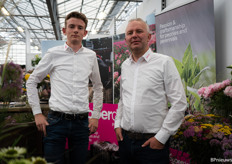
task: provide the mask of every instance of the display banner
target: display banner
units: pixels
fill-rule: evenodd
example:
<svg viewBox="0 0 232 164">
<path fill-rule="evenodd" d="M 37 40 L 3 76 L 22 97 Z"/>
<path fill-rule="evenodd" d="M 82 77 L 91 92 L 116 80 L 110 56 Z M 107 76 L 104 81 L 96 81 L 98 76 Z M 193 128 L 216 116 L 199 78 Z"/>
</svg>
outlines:
<svg viewBox="0 0 232 164">
<path fill-rule="evenodd" d="M 116 111 L 118 107 L 118 104 L 105 104 L 104 102 L 101 112 L 101 117 L 99 120 L 98 130 L 93 134 L 89 136 L 89 148 L 90 150 L 90 145 L 94 143 L 95 142 L 102 142 L 106 141 L 111 143 L 114 144 L 118 144 L 114 130 L 114 122 L 116 114 Z M 90 110 L 89 114 L 89 118 L 91 118 L 92 113 L 91 112 L 93 109 L 93 103 L 90 103 L 89 106 Z"/>
<path fill-rule="evenodd" d="M 114 122 L 116 114 L 116 111 L 118 107 L 118 104 L 105 104 L 104 102 L 101 112 L 101 116 L 99 120 L 98 129 L 95 133 L 89 136 L 89 143 L 88 150 L 90 150 L 90 146 L 96 142 L 109 142 L 109 143 L 118 145 L 117 138 L 116 140 L 116 135 L 114 131 Z M 89 103 L 89 109 L 90 107 L 89 114 L 89 118 L 91 118 L 93 109 L 93 103 Z M 68 149 L 68 141 L 67 139 L 66 145 L 66 149 Z"/>
<path fill-rule="evenodd" d="M 186 96 L 188 97 L 189 106 L 187 112 L 189 113 L 193 112 L 191 110 L 203 111 L 204 108 L 200 101 L 200 97 L 197 92 L 200 87 L 209 85 L 216 82 L 216 70 L 215 47 L 215 40 L 214 17 L 214 11 L 213 0 L 199 0 L 187 4 L 182 6 L 160 14 L 156 16 L 156 34 L 157 52 L 162 54 L 171 56 L 173 59 L 180 74 L 181 79 L 186 92 Z"/>
<path fill-rule="evenodd" d="M 215 49 L 215 39 L 214 16 L 214 11 L 213 0 L 199 0 L 179 7 L 156 16 L 157 44 L 157 48 L 158 52 L 161 52 L 168 55 L 178 57 L 176 58 L 181 59 L 184 52 L 188 45 L 191 44 L 193 53 L 197 55 L 209 50 L 214 51 Z"/>
<path fill-rule="evenodd" d="M 148 24 L 151 35 L 151 38 L 148 44 L 149 44 L 150 49 L 154 52 L 156 52 L 156 31 L 155 18 L 155 14 L 154 12 L 146 16 L 146 23 Z"/>
</svg>

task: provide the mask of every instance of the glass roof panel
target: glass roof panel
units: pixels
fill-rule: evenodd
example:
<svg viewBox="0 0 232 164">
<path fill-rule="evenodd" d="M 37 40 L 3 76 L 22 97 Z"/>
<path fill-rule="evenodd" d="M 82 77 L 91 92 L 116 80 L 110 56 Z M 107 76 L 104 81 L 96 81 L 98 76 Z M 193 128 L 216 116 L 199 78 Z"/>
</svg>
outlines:
<svg viewBox="0 0 232 164">
<path fill-rule="evenodd" d="M 26 37 L 25 32 L 19 32 L 16 27 L 20 27 L 29 31 L 32 41 L 32 45 L 40 47 L 41 41 L 44 40 L 53 40 L 57 39 L 54 30 L 52 22 L 51 23 L 50 12 L 46 0 L 1 0 L 0 5 L 0 9 L 3 7 L 11 14 L 8 16 L 5 15 L 0 11 L 0 47 L 6 45 L 7 42 L 12 39 L 17 41 L 21 41 L 25 42 Z M 109 34 L 109 27 L 113 18 L 116 18 L 116 26 L 121 25 L 132 12 L 134 10 L 140 5 L 142 1 L 136 2 L 131 1 L 105 0 L 57 0 L 58 20 L 60 24 L 60 29 L 58 29 L 62 34 L 61 28 L 64 27 L 64 19 L 66 15 L 72 11 L 78 11 L 82 12 L 87 16 L 88 20 L 88 25 L 87 29 L 89 33 L 93 32 L 97 32 L 99 34 Z M 99 19 L 99 15 L 104 11 L 105 15 L 104 19 Z M 62 36 L 64 40 L 66 38 Z"/>
</svg>

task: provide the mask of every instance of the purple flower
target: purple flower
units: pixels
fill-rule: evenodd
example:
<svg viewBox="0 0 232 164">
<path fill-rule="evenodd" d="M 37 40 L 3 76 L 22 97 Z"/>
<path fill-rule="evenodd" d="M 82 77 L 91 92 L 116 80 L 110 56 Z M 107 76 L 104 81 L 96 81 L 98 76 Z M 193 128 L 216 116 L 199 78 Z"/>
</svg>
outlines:
<svg viewBox="0 0 232 164">
<path fill-rule="evenodd" d="M 232 158 L 232 152 L 228 150 L 226 150 L 223 154 L 224 158 L 227 159 Z"/>
<path fill-rule="evenodd" d="M 222 139 L 223 139 L 224 135 L 224 133 L 222 132 L 218 132 L 217 134 L 217 138 Z"/>
<path fill-rule="evenodd" d="M 232 134 L 230 134 L 229 139 L 231 139 L 232 141 Z"/>
<path fill-rule="evenodd" d="M 212 139 L 210 142 L 210 145 L 213 146 L 220 146 L 221 144 L 221 142 L 220 141 L 216 139 Z"/>
<path fill-rule="evenodd" d="M 194 128 L 195 127 L 191 126 L 186 130 L 185 130 L 183 134 L 184 134 L 185 137 L 193 137 L 194 135 Z"/>
<path fill-rule="evenodd" d="M 231 149 L 232 147 L 232 146 L 229 141 L 225 136 L 221 142 L 222 144 L 222 149 L 225 150 Z"/>
</svg>

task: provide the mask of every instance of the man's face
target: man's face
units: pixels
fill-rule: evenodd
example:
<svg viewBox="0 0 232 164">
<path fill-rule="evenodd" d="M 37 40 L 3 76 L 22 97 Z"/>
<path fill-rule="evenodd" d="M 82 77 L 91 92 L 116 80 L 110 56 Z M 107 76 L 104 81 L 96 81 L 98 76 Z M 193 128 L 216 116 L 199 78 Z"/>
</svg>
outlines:
<svg viewBox="0 0 232 164">
<path fill-rule="evenodd" d="M 87 30 L 86 32 L 85 27 L 86 26 L 83 20 L 76 18 L 71 18 L 69 19 L 68 19 L 66 23 L 66 27 L 62 29 L 65 36 L 66 34 L 67 38 L 67 41 L 68 45 L 80 45 L 83 39 L 83 36 L 84 38 L 87 34 Z"/>
<path fill-rule="evenodd" d="M 151 35 L 147 30 L 147 27 L 145 23 L 138 21 L 133 21 L 129 23 L 126 29 L 125 40 L 129 48 L 133 51 L 139 50 L 139 51 L 147 49 L 149 47 L 148 45 L 149 39 L 150 41 Z"/>
</svg>

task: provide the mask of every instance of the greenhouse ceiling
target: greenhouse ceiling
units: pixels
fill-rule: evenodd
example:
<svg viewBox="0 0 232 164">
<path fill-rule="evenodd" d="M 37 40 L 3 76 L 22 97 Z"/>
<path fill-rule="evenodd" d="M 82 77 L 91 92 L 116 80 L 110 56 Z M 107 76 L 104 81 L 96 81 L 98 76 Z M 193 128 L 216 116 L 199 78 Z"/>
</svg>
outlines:
<svg viewBox="0 0 232 164">
<path fill-rule="evenodd" d="M 13 44 L 20 41 L 26 42 L 26 36 L 30 36 L 31 45 L 40 47 L 41 40 L 63 40 L 64 38 L 61 30 L 64 25 L 64 19 L 66 15 L 70 12 L 75 11 L 83 12 L 87 17 L 89 21 L 87 29 L 90 34 L 96 34 L 107 35 L 110 33 L 109 28 L 113 20 L 115 23 L 115 28 L 119 27 L 126 19 L 142 2 L 142 0 L 0 0 L 0 47 L 5 46 L 12 40 Z"/>
</svg>

